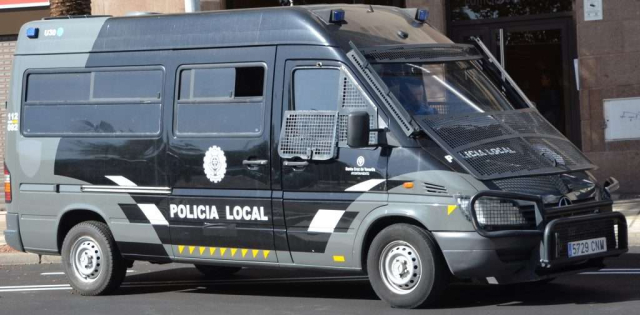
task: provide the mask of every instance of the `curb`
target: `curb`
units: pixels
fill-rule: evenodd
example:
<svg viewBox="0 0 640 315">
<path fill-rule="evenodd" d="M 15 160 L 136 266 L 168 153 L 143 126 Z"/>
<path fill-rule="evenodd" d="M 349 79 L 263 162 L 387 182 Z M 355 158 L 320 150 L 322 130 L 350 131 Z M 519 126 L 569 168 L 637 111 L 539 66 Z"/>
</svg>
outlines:
<svg viewBox="0 0 640 315">
<path fill-rule="evenodd" d="M 636 203 L 640 203 L 640 198 L 635 198 L 637 199 L 630 199 L 614 200 L 614 207 L 617 204 L 623 205 L 626 204 Z"/>
<path fill-rule="evenodd" d="M 61 261 L 60 256 L 43 256 L 35 254 L 21 253 L 4 253 L 0 255 L 0 266 L 17 265 L 23 265 L 46 264 L 51 264 L 60 263 Z"/>
</svg>

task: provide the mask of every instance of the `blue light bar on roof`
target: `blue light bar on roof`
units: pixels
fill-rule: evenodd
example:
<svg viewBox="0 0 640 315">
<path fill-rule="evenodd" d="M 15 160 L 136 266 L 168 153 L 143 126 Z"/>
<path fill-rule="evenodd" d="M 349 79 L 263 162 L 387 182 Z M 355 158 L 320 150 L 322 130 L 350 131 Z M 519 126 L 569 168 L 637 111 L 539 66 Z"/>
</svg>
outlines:
<svg viewBox="0 0 640 315">
<path fill-rule="evenodd" d="M 38 28 L 28 28 L 26 31 L 26 36 L 29 38 L 33 38 L 31 39 L 38 38 L 39 30 Z"/>
<path fill-rule="evenodd" d="M 421 8 L 417 9 L 415 17 L 416 20 L 422 22 L 426 22 L 429 16 L 429 11 L 426 9 L 419 9 Z"/>
<path fill-rule="evenodd" d="M 331 10 L 330 21 L 330 23 L 343 23 L 345 20 L 345 11 L 340 9 L 334 9 L 336 10 Z"/>
</svg>

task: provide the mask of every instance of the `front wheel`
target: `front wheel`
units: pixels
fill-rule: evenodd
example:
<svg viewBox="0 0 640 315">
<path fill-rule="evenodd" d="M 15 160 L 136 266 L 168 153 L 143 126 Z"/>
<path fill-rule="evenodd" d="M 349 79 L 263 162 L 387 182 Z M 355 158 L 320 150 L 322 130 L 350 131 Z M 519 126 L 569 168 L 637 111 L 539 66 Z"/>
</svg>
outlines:
<svg viewBox="0 0 640 315">
<path fill-rule="evenodd" d="M 384 229 L 375 237 L 369 249 L 367 260 L 367 269 L 372 287 L 379 297 L 393 307 L 402 308 L 415 308 L 425 306 L 434 303 L 447 286 L 449 277 L 449 271 L 440 252 L 431 237 L 424 229 L 408 224 L 395 224 Z"/>
<path fill-rule="evenodd" d="M 91 296 L 107 294 L 117 288 L 122 282 L 126 274 L 126 263 L 122 258 L 111 233 L 107 225 L 101 222 L 93 221 L 88 221 L 77 224 L 69 231 L 64 240 L 61 253 L 65 272 L 74 290 L 82 295 Z"/>
</svg>

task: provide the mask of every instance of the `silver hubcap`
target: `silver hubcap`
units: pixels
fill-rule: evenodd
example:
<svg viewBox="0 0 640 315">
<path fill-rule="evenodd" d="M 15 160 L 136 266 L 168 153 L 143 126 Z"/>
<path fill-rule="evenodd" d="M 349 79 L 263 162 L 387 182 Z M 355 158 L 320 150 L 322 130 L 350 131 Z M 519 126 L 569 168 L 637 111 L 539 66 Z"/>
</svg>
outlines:
<svg viewBox="0 0 640 315">
<path fill-rule="evenodd" d="M 77 276 L 82 280 L 86 282 L 92 282 L 99 277 L 101 272 L 102 258 L 101 250 L 97 242 L 92 237 L 82 237 L 75 242 L 72 248 L 70 260 L 73 264 L 73 268 Z"/>
<path fill-rule="evenodd" d="M 394 241 L 387 245 L 382 252 L 380 260 L 380 271 L 383 281 L 388 288 L 395 293 L 400 294 L 407 294 L 413 291 L 419 282 L 421 276 L 422 268 L 420 258 L 415 249 L 409 243 L 402 241 Z"/>
</svg>

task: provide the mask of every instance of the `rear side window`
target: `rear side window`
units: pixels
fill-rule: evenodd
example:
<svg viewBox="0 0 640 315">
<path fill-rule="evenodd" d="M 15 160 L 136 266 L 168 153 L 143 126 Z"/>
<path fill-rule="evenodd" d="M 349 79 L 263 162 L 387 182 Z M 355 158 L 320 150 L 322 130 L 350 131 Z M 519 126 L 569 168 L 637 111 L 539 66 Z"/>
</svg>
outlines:
<svg viewBox="0 0 640 315">
<path fill-rule="evenodd" d="M 178 94 L 176 103 L 175 126 L 175 131 L 178 136 L 226 135 L 232 134 L 243 135 L 260 135 L 263 129 L 264 113 L 265 102 L 264 97 L 266 67 L 262 64 L 244 64 L 240 65 L 204 66 L 182 67 L 179 71 Z"/>
<path fill-rule="evenodd" d="M 28 79 L 26 98 L 26 102 L 61 102 L 84 101 L 88 101 L 90 97 L 91 73 L 45 73 L 41 74 L 29 74 Z"/>
<path fill-rule="evenodd" d="M 27 74 L 23 110 L 22 133 L 27 136 L 56 136 L 91 135 L 100 136 L 155 135 L 160 134 L 161 109 L 163 78 L 163 69 L 93 69 L 89 71 L 75 71 L 39 73 L 35 71 Z"/>
</svg>

